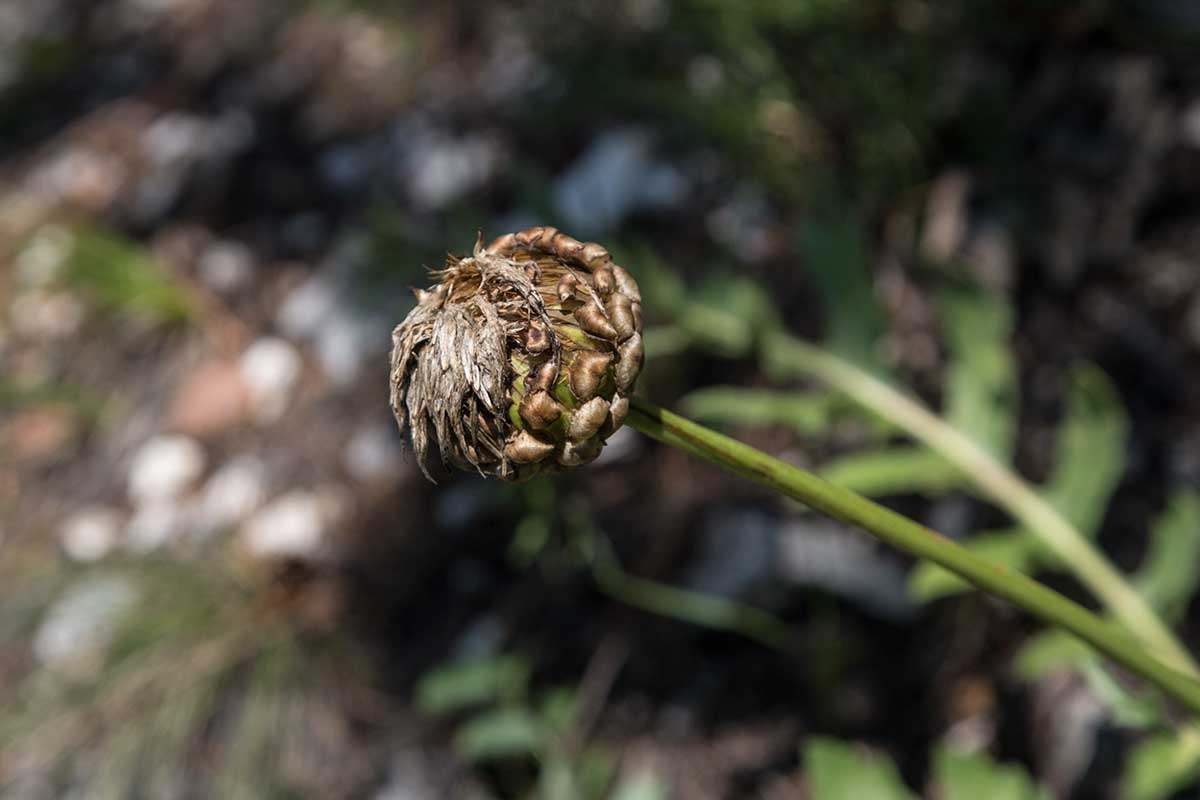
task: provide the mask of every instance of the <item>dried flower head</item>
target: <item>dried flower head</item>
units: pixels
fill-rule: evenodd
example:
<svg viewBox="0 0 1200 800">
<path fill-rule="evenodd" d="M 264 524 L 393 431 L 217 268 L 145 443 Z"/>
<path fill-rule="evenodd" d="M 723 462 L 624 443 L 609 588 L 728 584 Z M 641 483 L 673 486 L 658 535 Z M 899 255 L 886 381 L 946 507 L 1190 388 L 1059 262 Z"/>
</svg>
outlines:
<svg viewBox="0 0 1200 800">
<path fill-rule="evenodd" d="M 449 258 L 445 268 L 433 274 L 439 282 L 428 291 L 417 290 L 417 306 L 393 332 L 390 379 L 392 407 L 402 432 L 408 431 L 424 474 L 430 444 L 435 442 L 444 463 L 515 481 L 592 461 L 625 418 L 631 393 L 643 362 L 641 301 L 637 284 L 601 245 L 577 241 L 551 227 L 538 227 L 500 237 L 484 248 L 480 237 L 470 258 Z"/>
</svg>

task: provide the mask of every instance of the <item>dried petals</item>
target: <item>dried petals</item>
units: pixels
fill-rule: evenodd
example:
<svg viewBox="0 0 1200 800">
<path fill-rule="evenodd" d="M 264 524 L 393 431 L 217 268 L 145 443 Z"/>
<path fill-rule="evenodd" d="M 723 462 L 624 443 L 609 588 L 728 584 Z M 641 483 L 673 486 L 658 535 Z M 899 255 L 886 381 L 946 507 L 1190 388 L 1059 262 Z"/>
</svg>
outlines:
<svg viewBox="0 0 1200 800">
<path fill-rule="evenodd" d="M 421 467 L 429 476 L 429 458 L 436 449 L 445 464 L 514 480 L 585 463 L 597 457 L 606 440 L 622 424 L 642 361 L 640 293 L 628 272 L 614 264 L 603 246 L 578 241 L 552 227 L 539 227 L 501 236 L 484 248 L 481 239 L 470 257 L 450 258 L 430 290 L 415 290 L 417 305 L 394 331 L 390 381 L 390 401 L 401 430 L 409 434 Z"/>
</svg>

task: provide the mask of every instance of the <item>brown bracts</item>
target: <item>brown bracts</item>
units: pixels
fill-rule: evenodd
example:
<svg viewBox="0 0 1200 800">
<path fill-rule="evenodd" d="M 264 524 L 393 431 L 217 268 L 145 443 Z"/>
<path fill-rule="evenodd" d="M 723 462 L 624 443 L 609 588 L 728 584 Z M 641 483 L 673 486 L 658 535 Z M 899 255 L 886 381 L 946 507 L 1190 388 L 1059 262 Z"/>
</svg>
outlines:
<svg viewBox="0 0 1200 800">
<path fill-rule="evenodd" d="M 498 237 L 485 248 L 480 240 L 469 258 L 450 257 L 444 269 L 432 273 L 438 282 L 427 291 L 417 290 L 417 305 L 394 331 L 390 378 L 392 407 L 402 431 L 408 433 L 424 474 L 431 444 L 435 444 L 444 463 L 515 481 L 594 460 L 608 438 L 622 424 L 643 359 L 641 298 L 635 280 L 598 244 L 580 242 L 550 227 L 538 227 Z"/>
</svg>

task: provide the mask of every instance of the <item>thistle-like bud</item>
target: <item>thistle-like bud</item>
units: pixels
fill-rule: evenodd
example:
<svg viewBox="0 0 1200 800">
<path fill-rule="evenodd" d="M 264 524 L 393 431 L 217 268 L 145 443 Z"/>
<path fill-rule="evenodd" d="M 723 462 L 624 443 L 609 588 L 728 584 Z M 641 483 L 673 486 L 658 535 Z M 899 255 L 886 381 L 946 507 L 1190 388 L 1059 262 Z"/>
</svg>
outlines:
<svg viewBox="0 0 1200 800">
<path fill-rule="evenodd" d="M 445 268 L 434 273 L 438 283 L 428 291 L 416 290 L 418 304 L 394 331 L 390 367 L 391 404 L 402 432 L 409 432 L 421 468 L 428 478 L 427 457 L 434 442 L 444 463 L 515 481 L 593 461 L 610 435 L 621 426 L 643 361 L 641 300 L 636 281 L 598 244 L 580 242 L 550 227 L 538 227 L 500 237 L 484 248 L 480 237 L 470 258 L 449 257 Z"/>
</svg>

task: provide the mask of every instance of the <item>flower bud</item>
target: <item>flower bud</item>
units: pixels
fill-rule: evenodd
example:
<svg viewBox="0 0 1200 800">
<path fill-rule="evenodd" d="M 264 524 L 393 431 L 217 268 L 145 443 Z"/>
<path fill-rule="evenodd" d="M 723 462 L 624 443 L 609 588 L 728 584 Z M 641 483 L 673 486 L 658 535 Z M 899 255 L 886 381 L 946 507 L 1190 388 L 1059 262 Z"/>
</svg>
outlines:
<svg viewBox="0 0 1200 800">
<path fill-rule="evenodd" d="M 428 459 L 434 445 L 445 464 L 515 481 L 592 461 L 623 422 L 643 359 L 641 298 L 636 282 L 600 244 L 582 243 L 548 226 L 500 236 L 485 248 L 480 240 L 469 258 L 449 258 L 444 269 L 434 272 L 437 283 L 428 290 L 417 290 L 418 304 L 394 331 L 390 367 L 391 404 L 402 431 L 410 436 L 421 468 L 428 477 Z"/>
</svg>

